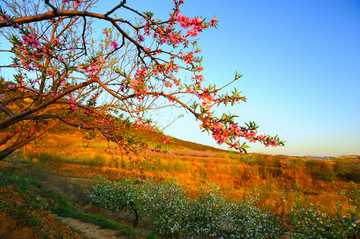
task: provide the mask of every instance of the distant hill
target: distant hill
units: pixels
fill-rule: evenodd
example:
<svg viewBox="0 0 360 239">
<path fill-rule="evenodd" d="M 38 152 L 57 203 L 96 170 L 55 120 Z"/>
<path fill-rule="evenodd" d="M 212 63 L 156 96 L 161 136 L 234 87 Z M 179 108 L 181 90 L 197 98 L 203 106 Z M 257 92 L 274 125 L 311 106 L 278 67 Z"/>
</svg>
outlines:
<svg viewBox="0 0 360 239">
<path fill-rule="evenodd" d="M 189 141 L 182 140 L 174 137 L 171 137 L 172 146 L 177 147 L 183 147 L 194 150 L 201 151 L 206 151 L 223 152 L 230 152 L 227 150 L 225 150 L 201 144 Z"/>
</svg>

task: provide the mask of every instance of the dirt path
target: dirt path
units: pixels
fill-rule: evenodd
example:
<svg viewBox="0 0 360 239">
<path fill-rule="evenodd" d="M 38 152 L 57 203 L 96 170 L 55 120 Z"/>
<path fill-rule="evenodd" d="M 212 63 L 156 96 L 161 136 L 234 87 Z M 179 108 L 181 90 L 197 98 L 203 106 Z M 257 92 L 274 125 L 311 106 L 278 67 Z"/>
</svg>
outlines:
<svg viewBox="0 0 360 239">
<path fill-rule="evenodd" d="M 94 179 L 84 178 L 70 177 L 48 174 L 46 178 L 46 186 L 49 188 L 69 197 L 75 194 L 82 194 L 80 191 L 84 190 L 72 186 L 77 185 L 81 185 L 85 188 L 94 184 L 95 180 Z M 90 223 L 83 222 L 77 219 L 61 217 L 55 214 L 52 215 L 64 223 L 84 233 L 84 235 L 90 239 L 117 239 L 128 238 L 124 236 L 115 236 L 115 234 L 120 231 L 118 230 L 104 229 L 100 228 L 100 226 Z"/>
<path fill-rule="evenodd" d="M 57 219 L 58 218 L 64 223 L 84 233 L 88 238 L 93 239 L 114 239 L 125 238 L 127 237 L 118 236 L 114 236 L 114 234 L 119 231 L 108 229 L 101 229 L 100 226 L 95 225 L 90 223 L 85 223 L 79 220 L 71 218 L 67 218 L 61 217 L 54 215 Z"/>
</svg>

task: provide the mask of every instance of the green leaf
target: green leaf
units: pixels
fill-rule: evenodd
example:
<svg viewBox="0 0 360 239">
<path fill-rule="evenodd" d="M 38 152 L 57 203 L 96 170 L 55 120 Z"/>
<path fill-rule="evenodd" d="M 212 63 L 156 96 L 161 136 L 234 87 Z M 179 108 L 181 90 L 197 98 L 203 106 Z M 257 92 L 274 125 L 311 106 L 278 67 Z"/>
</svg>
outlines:
<svg viewBox="0 0 360 239">
<path fill-rule="evenodd" d="M 145 12 L 143 12 L 144 15 L 151 19 L 154 15 L 154 13 L 149 11 Z"/>
</svg>

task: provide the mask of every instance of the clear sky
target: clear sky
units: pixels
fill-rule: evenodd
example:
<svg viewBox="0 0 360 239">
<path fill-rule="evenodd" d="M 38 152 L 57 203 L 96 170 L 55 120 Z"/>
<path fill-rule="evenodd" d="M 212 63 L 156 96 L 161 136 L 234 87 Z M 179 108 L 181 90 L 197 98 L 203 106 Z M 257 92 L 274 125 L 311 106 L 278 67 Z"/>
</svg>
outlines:
<svg viewBox="0 0 360 239">
<path fill-rule="evenodd" d="M 219 29 L 210 29 L 199 35 L 199 40 L 204 58 L 204 70 L 205 84 L 223 85 L 233 79 L 236 70 L 245 76 L 233 85 L 247 97 L 248 102 L 232 107 L 226 108 L 225 111 L 239 115 L 238 122 L 256 121 L 260 126 L 259 133 L 277 134 L 286 141 L 286 146 L 279 148 L 268 148 L 252 144 L 249 152 L 258 152 L 274 154 L 331 156 L 354 154 L 360 155 L 360 0 L 354 0 L 184 0 L 185 4 L 181 8 L 183 14 L 190 17 L 201 16 L 210 20 L 215 14 L 219 21 Z M 165 130 L 167 134 L 182 139 L 213 146 L 217 146 L 214 140 L 205 133 L 201 133 L 198 122 L 188 113 Z M 127 5 L 142 12 L 151 11 L 155 13 L 155 17 L 166 18 L 173 7 L 173 0 L 127 0 Z M 108 10 L 120 1 L 110 1 L 100 0 L 96 11 L 102 12 Z M 171 121 L 175 114 L 168 113 L 159 117 L 164 125 Z"/>
<path fill-rule="evenodd" d="M 200 46 L 204 56 L 204 75 L 207 83 L 219 86 L 233 79 L 236 70 L 245 76 L 234 85 L 248 98 L 248 102 L 225 110 L 240 116 L 239 122 L 255 121 L 260 125 L 259 132 L 277 134 L 286 141 L 286 147 L 276 148 L 266 148 L 260 145 L 253 145 L 249 151 L 276 154 L 332 156 L 351 154 L 360 154 L 360 1 L 356 0 L 230 0 L 223 1 L 207 0 L 187 0 L 182 7 L 182 13 L 191 17 L 198 16 L 206 17 L 209 21 L 216 13 L 219 23 L 218 30 L 210 29 L 199 36 Z M 215 142 L 205 133 L 200 133 L 199 124 L 189 114 L 164 131 L 174 137 L 204 144 L 216 146 Z M 154 11 L 156 16 L 167 16 L 172 7 L 172 0 L 127 0 L 128 5 L 143 11 Z"/>
</svg>

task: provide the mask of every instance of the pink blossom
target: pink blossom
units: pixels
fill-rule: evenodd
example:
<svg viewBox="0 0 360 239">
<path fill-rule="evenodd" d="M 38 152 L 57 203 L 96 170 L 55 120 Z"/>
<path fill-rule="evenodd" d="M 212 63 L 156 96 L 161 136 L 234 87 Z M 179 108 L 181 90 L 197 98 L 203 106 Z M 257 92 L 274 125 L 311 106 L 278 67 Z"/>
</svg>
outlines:
<svg viewBox="0 0 360 239">
<path fill-rule="evenodd" d="M 212 20 L 211 18 L 211 23 L 214 24 L 216 24 L 218 22 L 218 18 L 217 20 L 216 15 Z"/>
<path fill-rule="evenodd" d="M 83 1 L 77 0 L 74 2 L 75 6 L 80 6 L 82 2 Z"/>
<path fill-rule="evenodd" d="M 10 22 L 10 18 L 8 14 L 4 14 L 2 17 L 6 23 L 9 23 Z"/>
<path fill-rule="evenodd" d="M 243 135 L 245 138 L 246 139 L 248 140 L 250 136 L 251 135 L 247 132 L 244 132 Z"/>
<path fill-rule="evenodd" d="M 190 37 L 195 37 L 199 35 L 199 32 L 195 29 L 187 31 L 187 35 L 192 36 Z"/>
<path fill-rule="evenodd" d="M 260 135 L 257 137 L 258 141 L 262 141 L 265 137 L 262 135 Z"/>
<path fill-rule="evenodd" d="M 78 107 L 75 105 L 70 104 L 69 107 L 70 110 L 72 111 L 76 111 Z"/>
<path fill-rule="evenodd" d="M 251 137 L 250 142 L 256 142 L 256 138 L 252 138 Z"/>
<path fill-rule="evenodd" d="M 118 46 L 118 44 L 114 41 L 113 40 L 110 44 L 110 46 L 113 46 L 115 50 Z"/>
<path fill-rule="evenodd" d="M 15 88 L 15 86 L 13 85 L 9 85 L 6 87 L 10 90 Z"/>
<path fill-rule="evenodd" d="M 163 144 L 169 144 L 170 143 L 170 139 L 169 138 L 165 138 L 163 141 Z"/>
<path fill-rule="evenodd" d="M 139 42 L 143 42 L 144 41 L 144 37 L 141 35 L 139 35 L 138 38 L 139 38 Z"/>
</svg>

